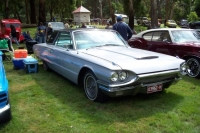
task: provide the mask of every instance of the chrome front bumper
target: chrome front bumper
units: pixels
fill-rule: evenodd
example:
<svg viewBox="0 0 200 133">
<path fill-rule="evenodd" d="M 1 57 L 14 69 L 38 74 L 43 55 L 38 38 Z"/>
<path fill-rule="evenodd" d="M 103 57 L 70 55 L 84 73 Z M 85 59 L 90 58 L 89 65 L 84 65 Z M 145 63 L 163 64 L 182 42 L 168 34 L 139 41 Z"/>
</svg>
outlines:
<svg viewBox="0 0 200 133">
<path fill-rule="evenodd" d="M 157 73 L 153 73 L 147 74 L 138 75 L 138 79 L 136 81 L 134 80 L 128 81 L 130 82 L 120 84 L 116 84 L 106 85 L 99 82 L 99 88 L 102 89 L 103 92 L 110 96 L 128 95 L 134 95 L 138 92 L 141 92 L 141 90 L 146 90 L 147 86 L 151 86 L 159 84 L 163 84 L 164 90 L 164 88 L 168 88 L 171 84 L 174 84 L 178 82 L 181 78 L 182 77 L 178 76 L 179 70 L 171 70 L 169 71 L 161 72 Z"/>
<path fill-rule="evenodd" d="M 10 104 L 7 104 L 7 105 L 0 109 L 0 115 L 10 109 Z"/>
</svg>

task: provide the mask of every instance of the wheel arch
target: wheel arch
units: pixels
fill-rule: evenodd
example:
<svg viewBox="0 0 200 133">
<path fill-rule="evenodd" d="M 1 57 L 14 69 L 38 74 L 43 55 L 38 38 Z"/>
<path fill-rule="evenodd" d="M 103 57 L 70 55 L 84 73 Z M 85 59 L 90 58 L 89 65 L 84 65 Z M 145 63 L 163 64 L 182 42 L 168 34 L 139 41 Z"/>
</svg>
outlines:
<svg viewBox="0 0 200 133">
<path fill-rule="evenodd" d="M 190 58 L 196 58 L 200 59 L 200 57 L 195 55 L 187 55 L 183 57 L 184 60 L 188 60 Z"/>
<path fill-rule="evenodd" d="M 91 68 L 87 67 L 83 67 L 80 71 L 78 77 L 78 84 L 79 86 L 83 86 L 83 79 L 87 71 L 90 71 L 96 76 L 92 70 Z"/>
</svg>

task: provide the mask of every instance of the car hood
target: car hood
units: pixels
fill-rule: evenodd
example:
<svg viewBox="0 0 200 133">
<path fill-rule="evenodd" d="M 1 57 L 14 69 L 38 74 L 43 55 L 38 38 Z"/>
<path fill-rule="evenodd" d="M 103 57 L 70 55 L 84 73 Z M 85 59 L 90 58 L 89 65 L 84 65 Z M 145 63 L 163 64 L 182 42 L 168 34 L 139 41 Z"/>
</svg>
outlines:
<svg viewBox="0 0 200 133">
<path fill-rule="evenodd" d="M 179 68 L 181 63 L 185 61 L 184 60 L 176 58 L 176 57 L 166 55 L 148 51 L 132 48 L 128 47 L 118 46 L 105 46 L 105 47 L 86 49 L 88 50 L 81 50 L 82 53 L 91 56 L 101 59 L 111 62 L 113 63 L 111 64 L 117 64 L 121 69 L 134 71 L 134 72 L 138 74 L 145 73 L 153 72 L 164 71 L 168 70 L 175 69 Z"/>
</svg>

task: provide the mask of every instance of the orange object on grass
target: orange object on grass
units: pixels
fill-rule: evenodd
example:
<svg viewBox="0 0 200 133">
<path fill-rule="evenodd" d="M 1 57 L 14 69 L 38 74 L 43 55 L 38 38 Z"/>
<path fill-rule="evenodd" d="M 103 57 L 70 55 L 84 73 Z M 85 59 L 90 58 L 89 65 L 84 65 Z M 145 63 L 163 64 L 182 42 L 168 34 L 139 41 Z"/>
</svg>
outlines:
<svg viewBox="0 0 200 133">
<path fill-rule="evenodd" d="M 27 55 L 27 50 L 25 49 L 18 49 L 14 51 L 14 57 L 17 58 L 26 58 L 28 54 Z"/>
</svg>

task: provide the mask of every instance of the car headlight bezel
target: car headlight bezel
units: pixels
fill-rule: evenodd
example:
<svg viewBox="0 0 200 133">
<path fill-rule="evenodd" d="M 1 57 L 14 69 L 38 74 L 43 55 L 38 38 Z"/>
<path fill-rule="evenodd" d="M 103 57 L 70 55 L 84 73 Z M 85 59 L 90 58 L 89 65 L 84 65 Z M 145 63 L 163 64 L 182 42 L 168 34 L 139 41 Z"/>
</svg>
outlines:
<svg viewBox="0 0 200 133">
<path fill-rule="evenodd" d="M 118 73 L 116 72 L 111 72 L 110 79 L 113 83 L 114 82 L 118 81 L 119 77 Z"/>
<path fill-rule="evenodd" d="M 128 73 L 125 71 L 113 71 L 112 73 L 111 71 L 110 77 L 110 81 L 114 82 L 121 81 L 119 82 L 125 81 L 128 77 Z"/>
<path fill-rule="evenodd" d="M 118 73 L 119 75 L 119 79 L 120 81 L 124 81 L 127 77 L 127 73 L 124 71 L 122 71 Z"/>
</svg>

